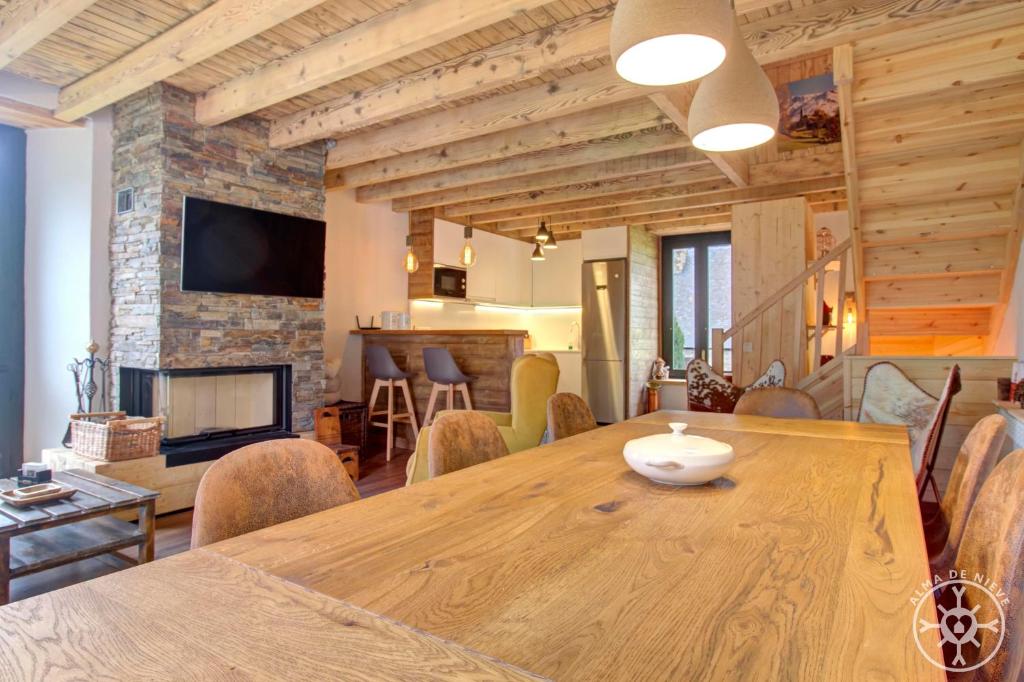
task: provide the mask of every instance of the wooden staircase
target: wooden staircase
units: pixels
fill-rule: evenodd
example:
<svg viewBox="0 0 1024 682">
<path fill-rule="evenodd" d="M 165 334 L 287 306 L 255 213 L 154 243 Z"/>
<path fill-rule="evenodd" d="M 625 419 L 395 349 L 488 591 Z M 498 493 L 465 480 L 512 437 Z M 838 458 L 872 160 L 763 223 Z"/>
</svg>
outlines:
<svg viewBox="0 0 1024 682">
<path fill-rule="evenodd" d="M 870 354 L 950 355 L 991 353 L 1003 320 L 1017 266 L 1024 215 L 1024 7 L 1018 2 L 972 12 L 969 21 L 937 21 L 905 32 L 898 43 L 870 38 L 835 49 L 833 59 L 843 121 L 843 146 L 858 291 L 863 292 L 860 311 L 867 322 L 868 342 L 861 351 Z"/>
<path fill-rule="evenodd" d="M 809 392 L 817 401 L 825 418 L 841 419 L 843 406 L 842 361 L 845 356 L 857 353 L 856 320 L 853 314 L 852 261 L 852 245 L 848 239 L 812 264 L 727 330 L 717 328 L 712 330 L 711 365 L 719 373 L 731 372 L 736 385 L 749 385 L 776 359 L 781 359 L 787 367 L 787 384 Z M 831 315 L 825 319 L 824 303 L 831 307 Z M 727 367 L 726 353 L 731 351 L 731 366 Z"/>
</svg>

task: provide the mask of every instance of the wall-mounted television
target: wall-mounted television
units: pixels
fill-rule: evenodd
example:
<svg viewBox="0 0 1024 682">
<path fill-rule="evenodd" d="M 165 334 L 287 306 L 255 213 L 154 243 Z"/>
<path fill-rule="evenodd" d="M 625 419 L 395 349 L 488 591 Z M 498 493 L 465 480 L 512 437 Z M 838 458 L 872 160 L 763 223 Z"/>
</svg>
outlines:
<svg viewBox="0 0 1024 682">
<path fill-rule="evenodd" d="M 184 201 L 183 216 L 181 287 L 183 291 L 228 293 L 323 298 L 326 223 L 320 221 L 215 202 L 186 196 Z"/>
</svg>

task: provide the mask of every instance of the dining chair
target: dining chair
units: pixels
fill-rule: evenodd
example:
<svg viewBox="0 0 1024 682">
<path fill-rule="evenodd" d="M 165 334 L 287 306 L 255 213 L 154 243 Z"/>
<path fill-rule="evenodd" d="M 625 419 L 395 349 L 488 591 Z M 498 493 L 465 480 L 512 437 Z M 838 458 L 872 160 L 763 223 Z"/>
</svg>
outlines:
<svg viewBox="0 0 1024 682">
<path fill-rule="evenodd" d="M 557 393 L 549 398 L 547 402 L 547 412 L 548 432 L 552 440 L 558 440 L 596 429 L 598 425 L 591 410 L 586 402 L 578 395 L 571 393 Z"/>
<path fill-rule="evenodd" d="M 956 457 L 945 492 L 940 503 L 938 512 L 934 518 L 925 523 L 925 536 L 931 565 L 934 573 L 943 573 L 951 567 L 961 541 L 965 525 L 979 491 L 995 465 L 1006 438 L 1007 422 L 1002 416 L 993 413 L 977 422 L 968 434 Z"/>
<path fill-rule="evenodd" d="M 469 392 L 468 386 L 476 377 L 464 374 L 456 363 L 449 350 L 445 348 L 423 348 L 423 354 L 425 371 L 428 378 L 432 383 L 432 387 L 423 421 L 424 426 L 430 426 L 437 400 L 441 392 L 446 392 L 446 410 L 455 410 L 455 392 L 458 391 L 462 396 L 465 409 L 472 411 L 473 407 Z"/>
<path fill-rule="evenodd" d="M 403 422 L 410 424 L 413 432 L 413 441 L 418 437 L 419 430 L 415 412 L 415 407 L 408 381 L 412 374 L 401 371 L 394 361 L 388 349 L 382 346 L 366 346 L 364 350 L 368 372 L 375 379 L 368 407 L 369 426 L 382 427 L 386 429 L 386 461 L 391 462 L 394 440 L 394 427 L 396 423 Z M 395 403 L 395 391 L 401 389 L 406 407 L 406 412 L 396 412 Z M 374 410 L 381 389 L 386 390 L 386 410 Z M 385 422 L 375 422 L 372 418 L 385 415 Z"/>
<path fill-rule="evenodd" d="M 909 429 L 912 461 L 919 493 L 922 498 L 929 483 L 933 486 L 937 499 L 939 499 L 932 472 L 952 399 L 961 389 L 959 366 L 954 364 L 949 373 L 941 396 L 937 398 L 924 391 L 897 366 L 889 362 L 880 362 L 870 367 L 865 376 L 863 393 L 858 418 L 858 422 L 904 425 Z"/>
<path fill-rule="evenodd" d="M 501 457 L 509 454 L 508 448 L 494 421 L 482 413 L 468 410 L 462 411 L 446 412 L 438 416 L 430 430 L 427 456 L 429 477 L 433 478 Z"/>
<path fill-rule="evenodd" d="M 739 399 L 746 391 L 775 386 L 784 386 L 787 369 L 780 359 L 772 361 L 763 374 L 748 387 L 735 386 L 730 380 L 716 372 L 707 361 L 696 358 L 688 363 L 685 371 L 687 398 L 687 406 L 690 411 L 724 413 L 732 413 Z"/>
<path fill-rule="evenodd" d="M 957 568 L 968 572 L 970 576 L 983 575 L 989 592 L 1000 595 L 1008 605 L 1004 610 L 1005 620 L 996 631 L 979 627 L 974 638 L 980 642 L 980 647 L 962 647 L 966 657 L 982 652 L 991 652 L 1001 636 L 1001 643 L 992 659 L 965 676 L 954 676 L 950 678 L 994 682 L 1017 682 L 1024 671 L 1024 541 L 1024 449 L 1013 451 L 997 464 L 981 488 L 967 521 L 955 564 Z M 962 605 L 969 611 L 978 608 L 974 615 L 979 623 L 999 622 L 999 611 L 989 598 L 981 598 L 977 589 L 964 591 Z M 945 589 L 939 603 L 953 596 Z M 968 658 L 966 667 L 974 663 Z"/>
<path fill-rule="evenodd" d="M 784 387 L 767 387 L 759 389 L 746 391 L 738 400 L 733 413 L 739 415 L 753 415 L 777 418 L 802 419 L 808 419 L 817 420 L 822 418 L 818 405 L 812 396 L 801 390 Z"/>
<path fill-rule="evenodd" d="M 559 368 L 557 361 L 536 355 L 524 355 L 515 359 L 511 366 L 509 382 L 511 412 L 477 411 L 493 420 L 511 453 L 539 446 L 542 442 L 547 426 L 546 406 L 548 398 L 556 392 L 559 378 Z M 407 475 L 406 484 L 410 485 L 428 479 L 427 452 L 431 426 L 422 429 L 416 443 L 416 448 L 407 463 Z M 434 423 L 446 412 L 441 411 L 434 418 Z"/>
<path fill-rule="evenodd" d="M 335 453 L 320 443 L 305 439 L 279 439 L 245 446 L 220 458 L 206 471 L 199 484 L 194 507 L 191 543 L 193 549 L 348 503 L 359 499 L 359 493 Z"/>
</svg>

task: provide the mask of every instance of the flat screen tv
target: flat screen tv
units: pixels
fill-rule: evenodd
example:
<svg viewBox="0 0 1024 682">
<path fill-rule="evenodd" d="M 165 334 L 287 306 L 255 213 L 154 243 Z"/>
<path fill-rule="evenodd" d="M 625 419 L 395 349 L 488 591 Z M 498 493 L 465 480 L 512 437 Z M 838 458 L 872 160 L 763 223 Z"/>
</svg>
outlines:
<svg viewBox="0 0 1024 682">
<path fill-rule="evenodd" d="M 199 199 L 186 196 L 183 209 L 181 288 L 185 291 L 247 294 L 323 298 L 325 237 L 326 228 L 324 222 Z"/>
</svg>

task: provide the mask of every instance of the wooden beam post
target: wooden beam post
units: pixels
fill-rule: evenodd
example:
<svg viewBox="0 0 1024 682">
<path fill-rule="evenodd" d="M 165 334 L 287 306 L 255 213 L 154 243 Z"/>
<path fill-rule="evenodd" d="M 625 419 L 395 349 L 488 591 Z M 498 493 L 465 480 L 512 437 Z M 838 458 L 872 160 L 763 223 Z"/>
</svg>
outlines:
<svg viewBox="0 0 1024 682">
<path fill-rule="evenodd" d="M 834 79 L 838 90 L 842 138 L 842 148 L 845 170 L 847 202 L 851 240 L 851 249 L 855 286 L 854 292 L 857 312 L 857 353 L 865 355 L 870 353 L 870 338 L 866 308 L 866 289 L 864 271 L 862 222 L 859 193 L 859 179 L 856 154 L 856 133 L 853 100 L 854 96 L 854 54 L 852 45 L 847 44 L 835 48 L 833 52 Z"/>
<path fill-rule="evenodd" d="M 97 0 L 12 0 L 0 10 L 0 69 L 10 63 L 79 14 L 94 4 Z"/>
<path fill-rule="evenodd" d="M 696 88 L 693 84 L 670 89 L 651 95 L 650 99 L 670 118 L 683 133 L 689 135 L 688 128 L 688 114 Z M 745 187 L 750 184 L 748 155 L 743 152 L 717 153 L 704 152 L 708 159 L 738 187 Z"/>
<path fill-rule="evenodd" d="M 81 122 L 67 122 L 56 119 L 51 110 L 33 105 L 28 104 L 4 97 L 0 97 L 0 124 L 26 129 L 43 128 L 58 128 L 81 127 L 85 124 Z"/>
</svg>

